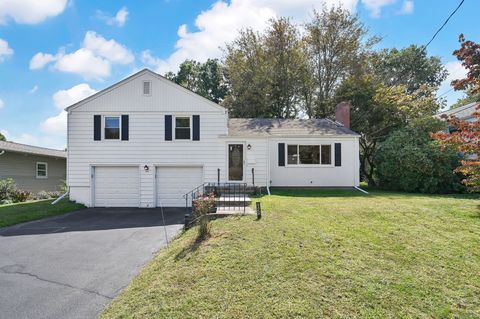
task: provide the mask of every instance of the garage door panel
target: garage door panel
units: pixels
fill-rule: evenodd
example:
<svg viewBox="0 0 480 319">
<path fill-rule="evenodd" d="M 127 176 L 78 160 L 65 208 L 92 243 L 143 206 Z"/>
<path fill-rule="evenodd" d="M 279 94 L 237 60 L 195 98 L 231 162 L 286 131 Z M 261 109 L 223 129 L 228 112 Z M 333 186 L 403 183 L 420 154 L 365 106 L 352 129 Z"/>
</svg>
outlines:
<svg viewBox="0 0 480 319">
<path fill-rule="evenodd" d="M 185 200 L 182 196 L 203 183 L 203 167 L 158 167 L 156 172 L 157 198 L 157 206 L 172 207 L 181 207 L 185 205 Z"/>
<path fill-rule="evenodd" d="M 100 207 L 139 207 L 139 171 L 138 167 L 95 167 L 95 180 L 94 193 L 95 206 Z"/>
</svg>

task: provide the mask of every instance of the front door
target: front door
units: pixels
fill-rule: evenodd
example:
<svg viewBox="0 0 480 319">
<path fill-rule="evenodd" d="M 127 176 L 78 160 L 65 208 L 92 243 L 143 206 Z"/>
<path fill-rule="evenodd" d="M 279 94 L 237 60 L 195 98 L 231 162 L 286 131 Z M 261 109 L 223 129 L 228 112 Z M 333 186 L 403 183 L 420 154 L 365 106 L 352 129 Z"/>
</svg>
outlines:
<svg viewBox="0 0 480 319">
<path fill-rule="evenodd" d="M 228 144 L 228 169 L 229 181 L 244 181 L 244 154 L 243 152 L 244 148 L 244 144 Z"/>
</svg>

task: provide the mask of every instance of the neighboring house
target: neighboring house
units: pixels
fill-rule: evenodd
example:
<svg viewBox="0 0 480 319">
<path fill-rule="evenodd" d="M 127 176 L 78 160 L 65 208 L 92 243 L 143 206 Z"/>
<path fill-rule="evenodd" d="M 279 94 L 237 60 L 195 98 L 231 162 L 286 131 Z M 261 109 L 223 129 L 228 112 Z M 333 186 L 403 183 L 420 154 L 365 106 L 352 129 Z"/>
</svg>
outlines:
<svg viewBox="0 0 480 319">
<path fill-rule="evenodd" d="M 359 185 L 359 135 L 337 122 L 325 119 L 306 120 L 254 119 L 229 119 L 226 109 L 176 84 L 149 70 L 145 69 L 67 108 L 68 116 L 68 161 L 67 178 L 71 199 L 89 206 L 132 207 L 185 206 L 183 195 L 205 182 L 221 182 L 244 183 L 261 187 L 353 187 Z M 337 107 L 337 119 L 349 125 L 349 104 L 343 103 Z"/>
<path fill-rule="evenodd" d="M 31 192 L 48 191 L 59 191 L 66 180 L 66 152 L 64 151 L 26 145 L 7 141 L 0 141 L 0 179 L 12 178 L 19 189 L 26 190 Z"/>
<path fill-rule="evenodd" d="M 436 118 L 443 119 L 443 116 L 454 116 L 461 120 L 472 122 L 476 120 L 475 119 L 474 113 L 479 105 L 480 105 L 480 102 L 474 102 L 469 104 L 452 109 L 447 110 L 439 113 L 435 115 Z M 448 130 L 449 132 L 455 129 L 453 127 L 449 127 Z"/>
</svg>

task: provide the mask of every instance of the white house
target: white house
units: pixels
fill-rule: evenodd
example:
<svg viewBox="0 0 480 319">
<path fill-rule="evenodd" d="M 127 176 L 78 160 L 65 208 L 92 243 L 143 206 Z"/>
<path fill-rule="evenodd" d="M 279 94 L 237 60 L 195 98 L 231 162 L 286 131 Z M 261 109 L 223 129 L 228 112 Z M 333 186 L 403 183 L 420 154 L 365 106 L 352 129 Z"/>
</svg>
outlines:
<svg viewBox="0 0 480 319">
<path fill-rule="evenodd" d="M 359 185 L 359 135 L 337 122 L 325 119 L 306 120 L 256 119 L 229 119 L 226 109 L 172 82 L 149 70 L 145 69 L 67 108 L 68 115 L 67 178 L 71 199 L 89 206 L 130 207 L 185 206 L 183 195 L 205 182 L 222 182 L 245 183 L 261 187 L 353 187 Z M 349 126 L 349 105 L 339 104 L 337 115 Z"/>
</svg>

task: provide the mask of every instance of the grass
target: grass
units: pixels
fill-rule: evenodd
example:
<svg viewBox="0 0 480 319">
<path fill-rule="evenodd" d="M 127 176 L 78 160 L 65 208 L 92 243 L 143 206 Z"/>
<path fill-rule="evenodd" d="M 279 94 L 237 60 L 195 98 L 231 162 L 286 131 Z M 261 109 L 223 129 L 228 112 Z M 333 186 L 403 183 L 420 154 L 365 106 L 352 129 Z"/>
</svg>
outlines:
<svg viewBox="0 0 480 319">
<path fill-rule="evenodd" d="M 263 218 L 257 222 L 253 216 L 226 218 L 212 222 L 212 237 L 200 244 L 194 242 L 196 228 L 189 230 L 177 239 L 166 249 L 162 250 L 120 296 L 116 298 L 102 314 L 103 318 L 365 318 L 480 318 L 480 228 L 479 195 L 445 195 L 435 196 L 380 192 L 364 195 L 359 192 L 333 190 L 328 191 L 277 191 L 273 195 L 260 198 L 264 212 Z"/>
<path fill-rule="evenodd" d="M 53 199 L 48 200 L 43 200 L 19 203 L 0 205 L 0 227 L 8 226 L 24 222 L 35 220 L 62 214 L 83 208 L 85 206 L 64 199 L 55 205 L 51 205 Z"/>
</svg>

